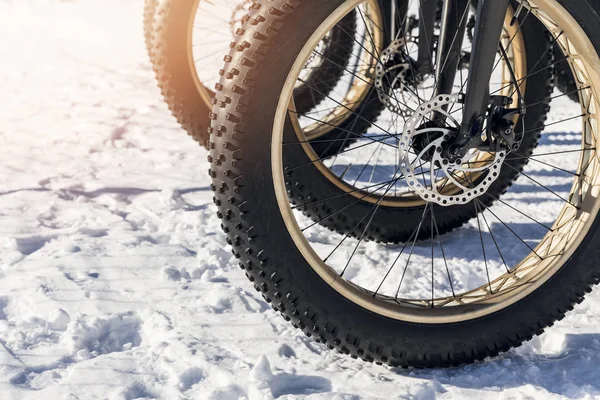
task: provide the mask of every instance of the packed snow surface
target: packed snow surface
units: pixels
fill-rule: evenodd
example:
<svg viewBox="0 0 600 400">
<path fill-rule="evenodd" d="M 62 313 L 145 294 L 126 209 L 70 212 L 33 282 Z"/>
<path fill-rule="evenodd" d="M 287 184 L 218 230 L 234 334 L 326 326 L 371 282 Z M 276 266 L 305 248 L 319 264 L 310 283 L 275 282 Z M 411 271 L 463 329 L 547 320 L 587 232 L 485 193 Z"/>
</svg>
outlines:
<svg viewBox="0 0 600 400">
<path fill-rule="evenodd" d="M 0 4 L 0 354 L 0 399 L 260 399 L 527 399 L 600 398 L 600 293 L 596 290 L 566 318 L 539 337 L 495 359 L 463 367 L 441 370 L 399 370 L 363 363 L 327 350 L 290 326 L 254 292 L 228 249 L 211 201 L 205 152 L 182 131 L 171 117 L 157 89 L 143 45 L 141 0 L 101 0 L 55 1 L 3 0 Z M 571 139 L 562 131 L 544 136 L 545 145 Z"/>
</svg>

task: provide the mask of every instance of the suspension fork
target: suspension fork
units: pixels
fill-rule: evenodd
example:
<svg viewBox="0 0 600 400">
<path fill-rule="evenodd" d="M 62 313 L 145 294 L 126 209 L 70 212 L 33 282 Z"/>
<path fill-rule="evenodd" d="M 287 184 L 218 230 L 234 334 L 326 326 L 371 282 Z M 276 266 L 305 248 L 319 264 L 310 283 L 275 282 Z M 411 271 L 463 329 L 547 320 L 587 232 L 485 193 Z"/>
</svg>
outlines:
<svg viewBox="0 0 600 400">
<path fill-rule="evenodd" d="M 456 155 L 464 155 L 468 149 L 467 145 L 474 141 L 480 140 L 483 124 L 489 103 L 489 84 L 502 31 L 505 16 L 511 0 L 479 0 L 477 10 L 473 44 L 469 66 L 469 75 L 467 81 L 467 90 L 464 98 L 463 117 L 458 135 L 455 139 L 452 152 Z"/>
<path fill-rule="evenodd" d="M 386 33 L 384 40 L 386 46 L 390 44 L 398 37 L 403 37 L 406 26 L 408 10 L 408 0 L 379 0 L 379 6 L 384 17 L 382 30 Z"/>
<path fill-rule="evenodd" d="M 403 37 L 405 33 L 404 30 L 406 29 L 408 10 L 408 2 L 404 0 L 390 0 L 391 6 L 391 35 L 392 41 L 398 37 Z"/>
<path fill-rule="evenodd" d="M 439 0 L 419 0 L 418 41 L 418 56 L 417 60 L 418 72 L 421 75 L 433 73 L 433 61 L 434 39 L 434 30 Z"/>
</svg>

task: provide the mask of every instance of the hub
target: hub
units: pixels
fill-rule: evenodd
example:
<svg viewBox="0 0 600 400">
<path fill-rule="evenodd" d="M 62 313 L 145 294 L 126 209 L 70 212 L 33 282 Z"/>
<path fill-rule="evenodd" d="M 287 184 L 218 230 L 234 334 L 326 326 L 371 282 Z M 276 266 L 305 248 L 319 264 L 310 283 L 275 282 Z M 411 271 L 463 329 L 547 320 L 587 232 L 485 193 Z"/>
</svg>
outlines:
<svg viewBox="0 0 600 400">
<path fill-rule="evenodd" d="M 422 76 L 418 74 L 418 68 L 415 60 L 410 57 L 411 50 L 416 49 L 416 42 L 414 38 L 410 37 L 403 37 L 396 40 L 382 52 L 381 61 L 376 67 L 376 74 L 375 85 L 378 89 L 378 95 L 381 102 L 392 112 L 407 117 L 414 111 L 410 108 L 417 105 L 411 98 L 416 89 L 422 82 Z"/>
<path fill-rule="evenodd" d="M 429 151 L 423 153 L 422 159 L 426 161 L 431 161 L 432 158 L 435 151 L 440 151 L 436 148 L 432 148 L 431 144 L 444 135 L 441 131 L 436 130 L 433 128 L 444 128 L 441 124 L 432 121 L 428 121 L 417 127 L 417 132 L 424 132 L 415 134 L 412 140 L 412 146 L 416 153 L 418 154 L 422 153 L 425 148 L 429 148 Z"/>
</svg>

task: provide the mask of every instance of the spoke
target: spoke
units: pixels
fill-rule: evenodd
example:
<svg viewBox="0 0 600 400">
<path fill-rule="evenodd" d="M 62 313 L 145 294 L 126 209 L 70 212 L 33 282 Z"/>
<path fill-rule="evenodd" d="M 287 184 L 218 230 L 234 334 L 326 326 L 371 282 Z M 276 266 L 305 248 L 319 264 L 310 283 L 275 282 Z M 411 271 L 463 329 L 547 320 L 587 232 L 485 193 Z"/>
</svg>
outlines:
<svg viewBox="0 0 600 400">
<path fill-rule="evenodd" d="M 480 213 L 480 209 L 477 202 L 473 202 L 473 206 L 474 206 L 478 229 L 482 252 L 486 273 L 486 275 L 490 291 L 490 293 L 494 293 L 492 289 L 487 258 L 483 237 L 479 215 Z M 472 186 L 475 186 L 472 180 L 471 175 L 467 175 L 467 179 L 468 179 Z"/>
<path fill-rule="evenodd" d="M 431 306 L 433 309 L 434 305 L 434 251 L 434 220 L 432 216 L 430 219 L 430 235 L 431 257 Z M 431 209 L 432 215 L 433 213 L 433 206 Z"/>
<path fill-rule="evenodd" d="M 449 281 L 453 297 L 456 297 L 451 276 L 442 243 L 441 238 L 438 227 L 437 221 L 434 214 L 434 207 L 431 207 L 431 216 L 434 223 L 437 238 L 440 248 L 444 262 L 445 267 Z"/>
<path fill-rule="evenodd" d="M 550 231 L 553 231 L 553 229 L 549 227 L 545 224 L 524 213 L 523 211 L 519 210 L 513 206 L 504 201 L 498 197 L 494 196 L 489 193 L 485 194 L 489 196 L 515 211 L 532 221 Z"/>
<path fill-rule="evenodd" d="M 205 60 L 216 56 L 222 53 L 222 50 L 220 49 L 209 53 L 207 54 L 209 55 L 205 55 L 199 58 L 195 58 L 194 61 L 195 64 L 197 64 Z"/>
<path fill-rule="evenodd" d="M 382 148 L 379 153 L 377 158 L 376 163 L 371 172 L 368 183 L 371 184 L 372 181 L 374 177 L 376 168 L 379 162 L 379 161 L 383 148 Z M 396 167 L 397 168 L 398 168 L 397 164 Z"/>
<path fill-rule="evenodd" d="M 319 54 L 320 56 L 343 69 L 354 77 L 363 82 L 367 84 L 371 88 L 380 93 L 388 97 L 388 94 L 381 89 L 373 85 L 371 82 L 367 81 L 360 76 L 344 67 L 327 58 L 321 53 L 314 49 L 313 52 Z M 394 94 L 392 99 L 413 113 L 415 110 L 407 104 L 400 101 Z M 309 85 L 306 85 L 310 88 L 325 96 L 344 108 L 348 108 L 343 105 L 332 98 L 328 95 L 322 93 L 315 88 Z M 412 94 L 416 96 L 418 100 L 418 104 L 422 104 L 422 100 L 419 96 L 418 93 L 414 92 L 411 88 L 407 87 L 405 88 Z M 380 58 L 376 57 L 377 62 L 380 64 L 389 72 L 385 66 L 381 62 Z M 373 125 L 385 132 L 390 133 L 374 124 Z M 298 80 L 306 84 L 300 77 Z M 365 49 L 364 50 L 372 56 L 375 57 Z M 407 122 L 403 115 L 404 122 Z M 349 111 L 357 115 L 357 114 L 350 110 Z M 348 34 L 347 32 L 344 33 Z"/>
<path fill-rule="evenodd" d="M 508 160 L 514 160 L 526 158 L 531 158 L 535 157 L 546 156 L 564 154 L 579 152 L 586 151 L 594 151 L 597 149 L 593 148 L 582 148 L 582 149 L 551 152 L 536 154 L 529 156 L 513 157 L 505 159 Z"/>
<path fill-rule="evenodd" d="M 515 84 L 519 84 L 519 85 L 524 81 L 533 76 L 546 70 L 551 68 L 565 60 L 567 59 L 565 58 L 558 60 L 546 65 L 542 68 L 533 71 L 524 77 L 519 79 L 517 82 L 514 82 L 506 85 L 490 93 L 490 95 L 493 95 L 503 90 L 508 88 L 512 85 Z M 540 63 L 541 59 L 537 62 Z M 513 96 L 511 94 L 509 97 Z"/>
<path fill-rule="evenodd" d="M 580 88 L 566 93 L 562 93 L 559 95 L 551 96 L 544 99 L 538 102 L 529 104 L 526 106 L 531 107 L 544 103 L 549 100 L 553 100 L 562 97 L 577 93 L 581 91 L 586 90 L 592 88 L 589 86 L 585 86 L 587 87 Z"/>
<path fill-rule="evenodd" d="M 595 151 L 595 148 L 581 148 L 583 149 L 561 151 L 544 153 L 529 155 L 531 156 L 520 155 L 516 157 L 508 157 L 504 160 L 507 161 L 525 159 L 531 159 L 532 161 L 541 162 L 540 160 L 535 160 L 535 157 L 547 156 L 565 154 L 576 153 L 584 151 Z M 483 161 L 479 161 L 467 162 L 467 164 L 471 165 L 475 165 L 489 163 L 489 161 L 481 160 Z M 561 170 L 560 168 L 548 163 L 542 163 L 556 169 Z M 580 176 L 579 175 L 565 169 L 564 172 L 567 172 L 576 176 Z M 510 154 L 516 154 L 515 152 Z"/>
<path fill-rule="evenodd" d="M 397 301 L 399 292 L 400 292 L 401 286 L 405 277 L 408 266 L 410 262 L 411 257 L 414 251 L 414 247 L 419 235 L 423 221 L 424 221 L 426 214 L 431 203 L 426 203 L 424 209 L 422 218 L 418 225 L 417 230 L 411 245 L 411 249 L 406 263 L 395 295 L 395 298 Z"/>
<path fill-rule="evenodd" d="M 391 182 L 384 194 L 378 201 L 375 206 L 368 213 L 372 213 L 370 218 L 363 231 L 358 241 L 357 245 L 356 245 L 343 270 L 339 276 L 342 277 L 351 263 L 351 261 L 359 247 L 364 238 L 366 233 L 372 222 L 380 206 L 381 202 L 387 193 L 393 185 Z M 329 255 L 333 254 L 333 252 Z"/>
<path fill-rule="evenodd" d="M 305 84 L 309 87 L 314 90 L 318 93 L 330 99 L 357 117 L 362 120 L 363 120 L 379 129 L 385 133 L 389 134 L 390 136 L 394 136 L 394 135 L 386 130 L 385 130 L 373 122 L 368 120 L 359 114 L 358 114 L 346 106 L 334 99 L 330 96 L 318 90 L 308 83 L 300 78 L 297 80 Z"/>
<path fill-rule="evenodd" d="M 381 144 L 372 152 L 372 153 L 368 160 L 367 161 L 363 166 L 360 172 L 357 176 L 352 185 L 353 186 L 355 186 L 371 161 L 377 152 L 379 152 L 379 156 L 377 158 L 377 163 L 379 159 L 379 157 L 383 148 Z M 376 167 L 376 165 L 373 170 L 374 171 Z"/>
<path fill-rule="evenodd" d="M 204 46 L 218 44 L 222 44 L 222 45 L 227 43 L 232 39 L 228 38 L 223 38 L 219 39 L 216 39 L 209 41 L 202 42 L 201 45 Z"/>
<path fill-rule="evenodd" d="M 421 97 L 418 92 L 418 86 L 415 86 L 414 92 L 409 86 L 405 86 L 405 89 L 416 96 L 418 105 L 422 104 L 424 101 Z M 418 75 L 412 63 L 410 61 L 409 63 L 409 67 L 413 76 L 418 76 Z M 405 50 L 407 56 L 409 56 L 408 43 L 405 39 L 404 46 L 404 52 Z M 386 78 L 388 85 L 391 84 L 388 79 L 386 73 Z M 397 96 L 394 95 L 394 100 L 398 101 Z M 389 69 L 388 69 L 384 66 L 388 71 L 389 73 Z M 405 122 L 406 124 L 406 120 L 405 118 Z M 401 105 L 402 103 L 399 102 Z M 414 113 L 414 110 L 410 110 L 413 111 Z M 391 92 L 394 93 L 394 91 Z"/>
<path fill-rule="evenodd" d="M 308 116 L 310 115 L 322 113 L 329 112 L 336 110 L 339 106 L 335 105 L 330 107 L 325 108 L 313 109 L 310 111 L 299 114 L 302 116 Z M 346 106 L 354 106 L 354 105 L 363 103 L 363 99 L 358 101 L 345 103 Z M 314 96 L 314 91 L 310 90 L 311 95 Z M 314 97 L 313 100 L 314 102 Z"/>
<path fill-rule="evenodd" d="M 486 225 L 492 239 L 496 248 L 505 267 L 507 272 L 509 273 L 510 271 L 509 267 L 508 267 L 503 255 L 502 254 L 498 243 L 497 242 L 492 230 L 485 216 L 485 214 L 482 209 L 481 215 Z"/>
<path fill-rule="evenodd" d="M 335 139 L 320 139 L 306 140 L 294 142 L 286 142 L 281 145 L 292 145 L 308 143 L 314 144 L 315 143 L 323 143 L 345 141 L 350 139 L 346 138 L 337 138 Z M 376 139 L 383 138 L 390 139 L 390 136 L 386 134 L 378 135 L 368 134 L 360 135 L 360 139 L 364 139 L 373 141 L 383 145 L 386 145 L 390 147 L 395 147 L 395 145 L 381 141 Z M 348 130 L 340 129 L 341 132 L 345 132 L 354 133 Z M 287 111 L 294 112 L 289 110 Z"/>
<path fill-rule="evenodd" d="M 382 187 L 390 183 L 395 181 L 397 179 L 394 179 L 383 182 L 380 182 L 376 184 L 346 192 L 343 193 L 343 194 L 332 196 L 319 200 L 312 201 L 293 206 L 292 210 L 300 208 L 306 206 L 316 204 L 349 195 L 375 187 Z M 374 190 L 376 191 L 369 193 L 371 194 L 375 193 L 378 189 Z"/>
<path fill-rule="evenodd" d="M 489 208 L 484 205 L 479 199 L 475 199 L 479 204 L 482 209 L 487 211 L 491 214 L 520 241 L 528 248 L 541 260 L 543 260 L 543 258 L 526 242 L 512 229 L 503 221 Z"/>
<path fill-rule="evenodd" d="M 517 154 L 519 157 L 514 157 L 506 158 L 505 161 L 525 159 L 530 159 L 531 161 L 539 163 L 550 167 L 556 170 L 569 174 L 573 176 L 579 177 L 580 175 L 576 173 L 562 168 L 546 162 L 532 158 L 536 155 L 527 156 L 514 152 L 510 154 Z M 478 165 L 490 163 L 488 162 L 490 161 L 482 160 L 480 161 L 471 161 L 465 163 L 471 167 L 475 167 Z"/>
<path fill-rule="evenodd" d="M 353 228 L 347 232 L 343 239 L 340 242 L 323 261 L 326 262 L 343 243 L 354 231 L 367 217 L 375 207 L 375 212 L 378 208 L 380 203 L 384 196 L 382 196 L 375 206 L 371 208 Z M 391 184 L 387 187 L 389 188 L 393 185 L 390 183 Z M 373 218 L 372 216 L 371 219 Z"/>
<path fill-rule="evenodd" d="M 364 23 L 366 32 L 368 36 L 371 41 L 371 45 L 373 46 L 374 52 L 375 50 L 377 57 L 375 58 L 379 61 L 381 60 L 381 56 L 378 52 L 376 45 L 368 25 L 366 21 L 363 13 L 360 7 L 357 7 L 357 9 L 363 23 Z"/>
<path fill-rule="evenodd" d="M 522 93 L 520 88 L 520 84 L 516 83 L 517 79 L 514 71 L 507 54 L 501 42 L 499 44 L 499 48 L 503 58 L 505 59 L 506 63 L 508 69 L 512 79 L 515 84 L 515 90 L 518 96 L 519 102 L 519 109 L 522 109 L 524 106 L 524 101 Z M 524 115 L 523 118 L 524 120 Z"/>
<path fill-rule="evenodd" d="M 352 132 L 355 128 L 357 123 L 358 123 L 358 119 L 355 118 L 352 122 L 351 126 L 349 127 Z M 340 151 L 336 151 L 335 157 L 334 157 L 332 165 L 332 167 L 335 163 L 340 153 Z M 367 105 L 367 103 L 363 103 L 360 108 L 359 112 L 362 113 Z M 326 148 L 326 153 L 329 151 L 333 143 L 332 143 Z M 345 142 L 344 141 L 341 148 L 343 148 L 345 144 Z M 349 132 L 346 136 L 347 140 L 349 136 Z"/>
<path fill-rule="evenodd" d="M 506 48 L 510 48 L 511 45 L 520 32 L 523 25 L 527 18 L 530 14 L 530 10 L 528 9 L 527 8 L 527 13 L 519 23 L 519 25 L 515 33 L 511 38 L 507 44 Z M 494 72 L 497 67 L 501 61 L 501 57 L 496 63 L 493 68 L 492 72 Z"/>
<path fill-rule="evenodd" d="M 215 20 L 220 21 L 227 25 L 228 26 L 230 25 L 231 21 L 225 19 L 222 15 L 217 15 L 222 13 L 218 12 L 220 13 L 215 13 L 210 11 L 206 9 L 203 9 L 202 11 L 202 15 L 203 14 L 210 16 Z M 210 4 L 210 2 L 206 2 L 209 4 Z"/>
<path fill-rule="evenodd" d="M 348 164 L 347 166 L 343 172 L 339 177 L 342 181 L 343 179 L 346 174 L 350 169 L 353 165 L 352 163 Z"/>
<path fill-rule="evenodd" d="M 397 7 L 395 8 L 396 12 L 395 14 L 397 18 L 395 19 L 397 20 L 399 24 L 397 29 L 397 33 L 393 39 L 398 39 L 403 32 L 405 36 L 409 32 L 404 30 L 407 28 L 408 10 L 412 2 L 410 0 L 409 3 L 406 8 L 406 13 L 400 19 L 400 15 L 397 13 L 398 9 Z"/>
<path fill-rule="evenodd" d="M 319 162 L 328 158 L 329 157 L 322 157 L 302 165 L 297 166 L 288 168 L 287 167 L 285 171 L 290 172 L 295 170 L 301 168 L 311 165 L 317 162 Z M 337 153 L 337 155 L 343 154 L 352 151 L 362 148 L 369 145 L 371 145 L 374 143 L 367 143 L 362 145 L 361 145 L 344 150 Z"/>
<path fill-rule="evenodd" d="M 530 160 L 550 167 L 559 171 L 564 172 L 573 176 L 579 177 L 580 175 L 571 171 L 561 168 L 546 162 L 540 160 L 532 159 Z M 516 154 L 525 158 L 527 158 L 518 153 L 514 153 Z"/>
<path fill-rule="evenodd" d="M 386 142 L 382 139 L 371 139 L 374 137 L 379 137 L 392 138 L 398 136 L 393 134 L 388 133 L 380 135 L 370 136 L 362 135 L 340 127 L 327 122 L 318 120 L 311 117 L 305 117 L 316 122 L 321 122 L 325 125 L 330 127 L 335 128 L 341 132 L 344 132 L 357 137 L 358 138 L 370 140 L 373 142 L 381 143 L 388 146 L 394 147 L 394 145 Z M 318 143 L 318 139 L 313 141 L 311 140 L 294 142 L 290 142 L 284 143 L 285 145 L 289 144 L 310 143 Z M 303 115 L 293 110 L 289 110 L 287 111 L 299 115 Z M 331 140 L 323 139 L 321 141 L 329 141 Z M 340 141 L 339 139 L 335 139 L 335 141 Z M 344 139 L 340 140 L 343 141 Z"/>
<path fill-rule="evenodd" d="M 368 192 L 361 197 L 356 200 L 352 203 L 339 210 L 324 217 L 314 222 L 308 226 L 300 230 L 303 232 L 320 223 L 323 221 L 328 219 L 349 208 L 358 203 L 368 196 L 376 192 L 376 190 L 370 193 Z M 393 180 L 383 184 L 382 183 L 378 189 L 383 188 L 386 184 L 390 184 L 394 181 Z M 355 228 L 356 230 L 356 225 L 351 232 L 350 230 L 350 234 Z M 361 221 L 359 223 L 363 221 L 361 219 Z"/>
<path fill-rule="evenodd" d="M 524 176 L 530 180 L 554 195 L 560 199 L 578 209 L 580 209 L 575 205 L 558 194 L 546 186 L 540 183 L 536 180 L 529 176 L 529 175 L 522 171 L 520 171 L 513 167 L 509 164 L 505 163 L 504 165 L 508 166 L 509 168 L 518 173 Z"/>
<path fill-rule="evenodd" d="M 309 70 L 318 69 L 320 70 L 339 69 L 339 64 L 335 63 L 335 65 L 324 66 L 322 65 L 308 65 L 303 67 L 303 70 Z M 350 64 L 346 65 L 346 68 L 353 68 L 353 69 L 358 67 L 363 66 L 365 67 L 364 72 L 367 72 L 370 66 L 365 62 L 358 62 L 360 63 Z M 353 53 L 351 55 L 350 53 L 350 58 L 355 57 L 359 58 L 358 57 L 360 56 Z M 320 55 L 321 53 L 316 50 L 312 51 Z"/>
<path fill-rule="evenodd" d="M 478 227 L 480 240 L 481 243 L 482 253 L 484 260 L 484 264 L 485 266 L 488 283 L 490 289 L 490 293 L 493 293 L 493 290 L 492 290 L 490 277 L 486 253 L 484 244 L 482 231 L 481 226 L 479 215 L 479 208 L 476 201 L 473 204 L 475 209 Z"/>
<path fill-rule="evenodd" d="M 354 42 L 358 44 L 361 49 L 370 56 L 374 58 L 380 64 L 385 68 L 385 67 L 381 62 L 381 58 L 377 52 L 377 47 L 376 47 L 370 31 L 364 19 L 364 15 L 359 7 L 359 12 L 362 20 L 365 25 L 365 30 L 371 39 L 371 43 L 377 54 L 374 54 L 370 51 L 360 42 L 356 39 L 354 33 L 351 34 L 344 29 L 340 27 L 340 30 L 346 35 L 351 38 Z M 383 31 L 383 29 L 379 27 L 380 30 Z M 367 19 L 371 20 L 370 18 Z"/>
<path fill-rule="evenodd" d="M 582 114 L 567 118 L 562 120 L 547 124 L 545 124 L 542 126 L 534 128 L 528 130 L 523 132 L 523 134 L 538 131 L 538 130 L 542 130 L 550 126 L 555 125 L 572 120 L 583 117 L 587 116 L 586 112 L 585 114 Z"/>
<path fill-rule="evenodd" d="M 554 39 L 550 42 L 548 47 L 540 57 L 539 59 L 534 65 L 531 70 L 537 72 L 533 72 L 522 79 L 523 80 L 527 79 L 528 77 L 541 71 L 549 67 L 554 65 L 567 59 L 569 57 L 564 57 L 564 58 L 558 61 L 556 61 L 538 71 L 536 71 L 537 66 L 541 63 L 544 58 L 549 52 L 553 50 L 554 46 L 554 45 L 562 35 L 564 32 L 561 31 Z M 518 82 L 519 85 L 522 82 Z M 508 97 L 512 97 L 512 93 L 511 95 Z"/>
<path fill-rule="evenodd" d="M 373 293 L 373 297 L 375 297 L 381 288 L 385 281 L 389 275 L 406 248 L 408 244 L 417 233 L 416 229 L 415 229 L 409 238 L 403 245 L 402 249 L 401 250 L 390 267 L 387 271 L 375 292 Z M 424 220 L 425 216 L 424 214 L 420 222 Z"/>
</svg>

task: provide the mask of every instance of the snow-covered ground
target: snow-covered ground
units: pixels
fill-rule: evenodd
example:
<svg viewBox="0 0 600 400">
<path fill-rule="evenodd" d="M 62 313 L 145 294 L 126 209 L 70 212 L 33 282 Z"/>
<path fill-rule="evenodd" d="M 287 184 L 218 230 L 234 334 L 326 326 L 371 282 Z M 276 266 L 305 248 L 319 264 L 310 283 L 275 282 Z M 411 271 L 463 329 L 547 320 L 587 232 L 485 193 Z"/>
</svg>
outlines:
<svg viewBox="0 0 600 400">
<path fill-rule="evenodd" d="M 600 398 L 600 309 L 600 292 L 595 291 L 565 319 L 538 338 L 496 359 L 464 367 L 433 371 L 397 370 L 356 361 L 331 352 L 307 338 L 283 321 L 251 288 L 228 249 L 212 205 L 205 151 L 195 144 L 172 120 L 159 94 L 142 44 L 142 0 L 94 0 L 60 1 L 4 0 L 0 1 L 0 272 L 0 399 L 130 399 L 141 398 L 188 399 L 417 399 L 517 399 Z"/>
</svg>

